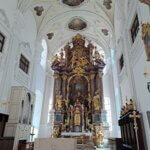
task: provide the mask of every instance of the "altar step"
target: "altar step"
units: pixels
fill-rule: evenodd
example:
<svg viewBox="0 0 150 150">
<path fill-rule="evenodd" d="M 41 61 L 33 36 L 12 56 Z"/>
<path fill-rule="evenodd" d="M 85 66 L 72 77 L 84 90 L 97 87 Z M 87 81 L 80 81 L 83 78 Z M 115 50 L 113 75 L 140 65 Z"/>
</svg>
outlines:
<svg viewBox="0 0 150 150">
<path fill-rule="evenodd" d="M 77 144 L 77 150 L 96 150 L 96 146 L 95 148 L 94 143 L 90 142 L 86 144 Z"/>
<path fill-rule="evenodd" d="M 117 149 L 113 148 L 110 149 L 110 145 L 109 145 L 107 140 L 105 138 L 104 143 L 101 147 L 97 148 L 92 141 L 90 141 L 85 144 L 77 144 L 77 149 L 75 150 L 115 150 Z"/>
<path fill-rule="evenodd" d="M 77 145 L 77 149 L 75 150 L 112 150 L 109 148 L 96 148 L 94 145 L 94 147 L 90 145 L 85 145 L 79 144 L 81 145 Z"/>
</svg>

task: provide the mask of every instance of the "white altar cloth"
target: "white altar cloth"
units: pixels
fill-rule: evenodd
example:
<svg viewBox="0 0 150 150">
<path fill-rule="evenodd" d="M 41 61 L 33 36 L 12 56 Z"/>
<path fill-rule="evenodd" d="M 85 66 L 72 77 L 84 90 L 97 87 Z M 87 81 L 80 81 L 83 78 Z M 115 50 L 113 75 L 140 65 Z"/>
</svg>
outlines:
<svg viewBox="0 0 150 150">
<path fill-rule="evenodd" d="M 68 138 L 42 138 L 40 139 L 36 139 L 34 145 L 34 150 L 76 150 L 77 142 L 77 140 L 76 139 Z"/>
<path fill-rule="evenodd" d="M 70 137 L 79 136 L 92 136 L 92 133 L 90 132 L 62 132 L 61 135 L 64 136 L 72 136 Z"/>
</svg>

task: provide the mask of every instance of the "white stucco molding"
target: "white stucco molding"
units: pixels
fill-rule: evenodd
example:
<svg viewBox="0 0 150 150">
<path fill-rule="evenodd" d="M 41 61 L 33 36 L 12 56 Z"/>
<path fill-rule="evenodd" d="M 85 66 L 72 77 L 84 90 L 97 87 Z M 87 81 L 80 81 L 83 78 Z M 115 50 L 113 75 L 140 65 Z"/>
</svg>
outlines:
<svg viewBox="0 0 150 150">
<path fill-rule="evenodd" d="M 30 87 L 31 81 L 31 77 L 33 66 L 32 60 L 33 56 L 32 55 L 32 51 L 29 43 L 27 42 L 23 42 L 19 43 L 19 46 L 17 52 L 16 59 L 15 70 L 14 77 L 15 75 L 15 80 L 19 82 L 22 85 L 28 88 Z M 29 71 L 28 74 L 24 73 L 19 67 L 19 63 L 20 57 L 21 54 L 25 56 L 28 59 L 30 63 L 29 67 Z"/>
<path fill-rule="evenodd" d="M 10 28 L 10 25 L 9 20 L 4 10 L 2 9 L 0 9 L 0 18 L 1 22 L 0 23 L 2 23 L 8 27 L 6 28 Z"/>
<path fill-rule="evenodd" d="M 22 30 L 23 28 L 24 30 L 25 23 L 26 25 L 23 14 L 18 10 L 17 9 L 14 13 L 14 23 L 11 29 L 12 35 L 16 37 L 18 40 L 19 42 L 20 40 L 20 34 Z"/>
</svg>

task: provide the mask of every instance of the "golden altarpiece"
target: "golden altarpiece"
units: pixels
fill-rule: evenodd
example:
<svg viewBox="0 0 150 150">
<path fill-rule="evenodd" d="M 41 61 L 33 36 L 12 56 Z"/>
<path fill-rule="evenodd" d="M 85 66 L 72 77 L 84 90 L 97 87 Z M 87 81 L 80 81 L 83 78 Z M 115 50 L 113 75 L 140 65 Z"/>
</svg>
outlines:
<svg viewBox="0 0 150 150">
<path fill-rule="evenodd" d="M 55 77 L 54 86 L 54 98 L 53 109 L 55 110 L 54 115 L 54 128 L 59 130 L 60 133 L 65 132 L 89 132 L 93 130 L 95 126 L 99 126 L 102 121 L 101 115 L 103 106 L 103 88 L 102 81 L 103 71 L 105 64 L 102 57 L 97 50 L 97 49 L 91 42 L 86 40 L 84 37 L 79 34 L 72 38 L 72 42 L 68 43 L 61 51 L 60 54 L 56 55 L 51 66 L 54 71 L 54 79 Z"/>
</svg>

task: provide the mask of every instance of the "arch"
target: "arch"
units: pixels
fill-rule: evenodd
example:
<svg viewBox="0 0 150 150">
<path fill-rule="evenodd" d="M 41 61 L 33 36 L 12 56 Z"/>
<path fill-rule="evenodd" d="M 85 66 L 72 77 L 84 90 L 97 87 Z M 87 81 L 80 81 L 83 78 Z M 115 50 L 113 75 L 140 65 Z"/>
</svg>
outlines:
<svg viewBox="0 0 150 150">
<path fill-rule="evenodd" d="M 30 109 L 30 110 L 29 123 L 31 126 L 32 122 L 33 110 L 33 104 L 31 104 Z"/>
<path fill-rule="evenodd" d="M 30 117 L 30 112 L 31 114 L 30 110 L 31 112 L 30 106 L 31 108 L 31 94 L 29 93 L 27 93 L 27 124 L 29 123 Z"/>
<path fill-rule="evenodd" d="M 77 16 L 78 13 L 80 17 L 81 16 L 93 16 L 97 18 L 99 18 L 99 20 L 102 20 L 107 26 L 108 24 L 109 29 L 111 29 L 112 34 L 114 30 L 114 28 L 111 22 L 107 16 L 106 15 L 104 11 L 105 17 L 97 13 L 91 11 L 85 10 L 69 10 L 64 12 L 63 12 L 56 15 L 50 19 L 44 24 L 43 22 L 43 27 L 42 24 L 40 30 L 39 28 L 38 36 L 43 34 L 47 34 L 45 33 L 49 31 L 46 30 L 49 30 L 49 26 L 53 23 L 55 23 L 61 19 L 65 17 L 63 16 L 70 16 L 74 17 L 72 16 Z M 44 21 L 44 19 L 42 20 Z"/>
<path fill-rule="evenodd" d="M 23 118 L 24 106 L 24 100 L 22 100 L 21 103 L 21 108 L 19 120 L 19 123 L 22 123 L 23 122 Z"/>
</svg>

